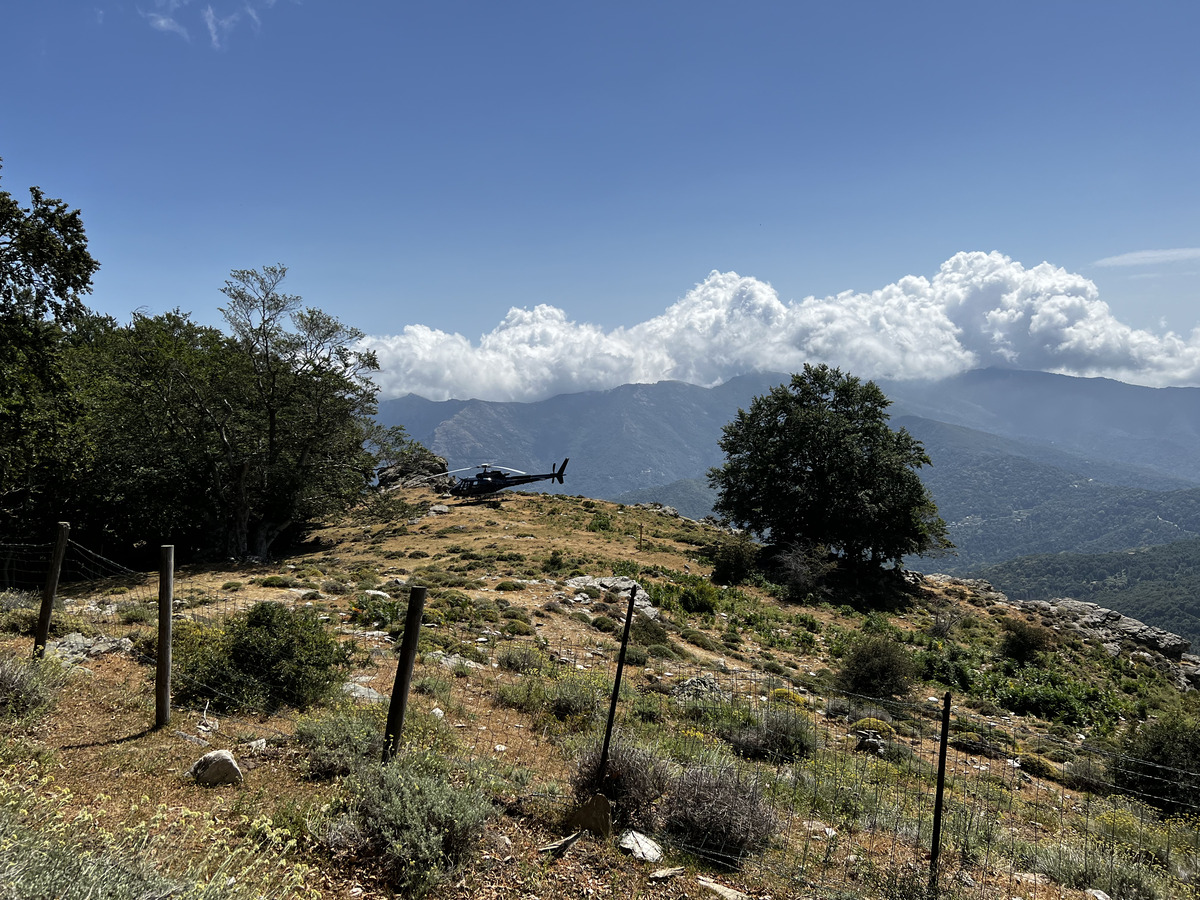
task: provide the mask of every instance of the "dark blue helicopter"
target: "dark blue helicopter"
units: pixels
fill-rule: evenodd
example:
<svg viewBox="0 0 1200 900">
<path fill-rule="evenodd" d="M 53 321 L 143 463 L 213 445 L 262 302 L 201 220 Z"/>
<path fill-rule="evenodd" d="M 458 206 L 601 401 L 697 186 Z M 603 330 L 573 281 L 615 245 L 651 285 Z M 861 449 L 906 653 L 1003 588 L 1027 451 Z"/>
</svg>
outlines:
<svg viewBox="0 0 1200 900">
<path fill-rule="evenodd" d="M 551 473 L 537 474 L 528 474 L 514 469 L 488 464 L 454 470 L 443 474 L 451 475 L 474 468 L 480 469 L 479 474 L 459 478 L 448 490 L 452 496 L 471 498 L 484 497 L 512 487 L 548 480 L 556 481 L 563 485 L 563 474 L 570 458 L 565 458 L 561 466 L 553 467 Z"/>
</svg>

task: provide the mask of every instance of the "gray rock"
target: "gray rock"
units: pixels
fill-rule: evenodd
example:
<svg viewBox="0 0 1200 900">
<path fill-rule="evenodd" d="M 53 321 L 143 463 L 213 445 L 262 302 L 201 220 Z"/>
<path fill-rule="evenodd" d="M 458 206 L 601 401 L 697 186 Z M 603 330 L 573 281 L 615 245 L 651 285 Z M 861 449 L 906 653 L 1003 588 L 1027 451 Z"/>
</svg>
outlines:
<svg viewBox="0 0 1200 900">
<path fill-rule="evenodd" d="M 729 695 L 721 687 L 715 675 L 706 672 L 683 681 L 672 690 L 671 694 L 675 699 L 685 701 L 720 701 L 728 699 Z"/>
<path fill-rule="evenodd" d="M 196 783 L 207 786 L 213 786 L 229 784 L 240 784 L 243 780 L 243 775 L 232 753 L 227 750 L 217 750 L 206 754 L 195 762 L 185 775 L 195 779 Z"/>
<path fill-rule="evenodd" d="M 606 591 L 628 600 L 632 593 L 635 610 L 650 618 L 657 618 L 659 611 L 651 602 L 648 593 L 633 579 L 623 576 L 579 576 L 567 580 L 566 585 L 577 591 L 590 587 Z"/>
<path fill-rule="evenodd" d="M 384 703 L 389 701 L 389 697 L 365 685 L 348 682 L 342 685 L 342 690 L 344 694 L 352 699 L 360 702 L 379 703 Z"/>
<path fill-rule="evenodd" d="M 80 633 L 75 632 L 65 636 L 57 642 L 47 642 L 47 652 L 56 655 L 65 662 L 73 664 L 89 658 L 112 653 L 129 654 L 133 648 L 133 642 L 128 638 L 109 638 L 104 636 L 86 637 Z"/>
<path fill-rule="evenodd" d="M 658 862 L 664 857 L 661 847 L 655 841 L 636 831 L 628 830 L 621 835 L 618 846 L 639 860 L 649 862 Z"/>
</svg>

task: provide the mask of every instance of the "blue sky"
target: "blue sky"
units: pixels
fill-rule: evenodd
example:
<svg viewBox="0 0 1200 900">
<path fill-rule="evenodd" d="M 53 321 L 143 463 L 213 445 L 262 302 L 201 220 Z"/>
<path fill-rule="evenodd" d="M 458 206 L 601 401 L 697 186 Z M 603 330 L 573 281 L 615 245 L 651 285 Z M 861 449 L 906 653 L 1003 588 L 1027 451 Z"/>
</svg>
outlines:
<svg viewBox="0 0 1200 900">
<path fill-rule="evenodd" d="M 499 357 L 513 370 L 495 396 L 517 398 L 619 382 L 653 332 L 670 348 L 681 341 L 664 323 L 689 316 L 687 334 L 706 335 L 703 315 L 720 316 L 726 344 L 746 297 L 772 295 L 753 320 L 762 326 L 812 300 L 796 353 L 842 361 L 835 331 L 816 341 L 812 329 L 856 305 L 864 328 L 895 286 L 910 302 L 965 306 L 958 295 L 904 288 L 909 275 L 931 282 L 962 251 L 1000 254 L 1010 263 L 1005 277 L 1035 294 L 1018 313 L 996 300 L 977 324 L 994 338 L 999 320 L 1022 316 L 1023 329 L 984 349 L 960 338 L 963 366 L 997 361 L 1162 384 L 1200 382 L 1200 116 L 1200 5 L 1189 3 L 455 3 L 295 0 L 9 0 L 0 11 L 0 153 L 4 188 L 20 197 L 32 183 L 82 209 L 99 271 L 90 305 L 119 317 L 180 307 L 215 325 L 229 270 L 285 262 L 289 290 L 377 337 L 392 393 L 420 387 L 431 395 L 486 394 Z M 1094 365 L 1053 353 L 1043 326 L 1036 354 L 1028 345 L 1042 303 L 1065 277 L 1072 285 L 1071 339 L 1107 348 Z M 744 351 L 722 369 L 674 357 L 632 375 L 716 381 L 754 362 Z M 608 340 L 605 379 L 588 378 L 552 347 L 573 346 L 585 358 Z M 443 373 L 440 385 L 413 377 L 418 366 L 449 367 L 466 352 L 477 374 Z M 888 377 L 929 372 L 864 363 L 851 352 L 845 361 Z M 725 351 L 696 337 L 693 353 L 713 358 Z M 999 264 L 971 257 L 975 275 Z M 530 320 L 505 319 L 513 306 L 529 311 Z M 956 311 L 949 330 L 971 327 Z M 966 290 L 987 293 L 984 274 Z"/>
</svg>

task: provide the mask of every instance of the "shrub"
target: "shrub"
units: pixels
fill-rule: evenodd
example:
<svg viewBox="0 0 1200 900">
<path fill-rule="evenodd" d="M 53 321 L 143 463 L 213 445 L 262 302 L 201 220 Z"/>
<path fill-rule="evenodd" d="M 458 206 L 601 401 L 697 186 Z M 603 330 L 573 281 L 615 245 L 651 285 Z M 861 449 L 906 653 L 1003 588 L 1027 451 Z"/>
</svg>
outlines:
<svg viewBox="0 0 1200 900">
<path fill-rule="evenodd" d="M 293 576 L 275 575 L 271 575 L 263 578 L 258 581 L 259 586 L 263 587 L 280 588 L 291 588 L 296 586 L 297 581 Z"/>
<path fill-rule="evenodd" d="M 635 666 L 644 666 L 648 661 L 650 655 L 647 648 L 636 645 L 629 645 L 626 649 L 625 661 L 628 665 Z"/>
<path fill-rule="evenodd" d="M 709 652 L 719 652 L 723 650 L 722 646 L 705 633 L 692 628 L 684 628 L 681 633 L 681 637 L 686 641 L 700 648 Z"/>
<path fill-rule="evenodd" d="M 838 688 L 849 693 L 872 697 L 895 697 L 906 693 L 910 687 L 915 674 L 915 666 L 911 655 L 900 645 L 887 637 L 875 636 L 858 641 L 844 657 L 836 681 Z"/>
<path fill-rule="evenodd" d="M 348 663 L 347 652 L 325 629 L 313 609 L 290 609 L 275 602 L 261 602 L 231 619 L 224 629 L 194 624 L 177 629 L 173 648 L 178 676 L 176 698 L 182 703 L 209 699 L 217 709 L 247 708 L 270 712 L 284 705 L 304 709 L 326 699 L 337 686 Z"/>
<path fill-rule="evenodd" d="M 793 690 L 782 686 L 771 691 L 770 698 L 771 702 L 783 704 L 799 708 L 807 706 L 807 701 L 804 696 Z"/>
<path fill-rule="evenodd" d="M 708 551 L 713 563 L 712 581 L 717 584 L 726 585 L 738 585 L 750 577 L 757 567 L 759 547 L 746 533 L 738 533 L 722 541 Z"/>
<path fill-rule="evenodd" d="M 125 625 L 144 624 L 153 621 L 157 621 L 158 612 L 156 606 L 147 604 L 134 603 L 119 605 L 117 612 L 120 622 Z"/>
<path fill-rule="evenodd" d="M 519 619 L 514 619 L 507 621 L 503 628 L 504 633 L 515 636 L 530 636 L 536 633 L 535 627 L 528 623 Z"/>
<path fill-rule="evenodd" d="M 511 580 L 503 580 L 496 584 L 495 588 L 497 591 L 508 592 L 513 592 L 522 590 L 524 587 L 520 584 Z"/>
<path fill-rule="evenodd" d="M 817 733 L 809 717 L 793 709 L 774 707 L 767 709 L 759 720 L 753 724 L 733 731 L 728 735 L 727 740 L 737 754 L 746 758 L 768 760 L 774 762 L 789 762 L 812 754 L 819 745 Z"/>
<path fill-rule="evenodd" d="M 647 646 L 655 644 L 668 644 L 670 640 L 670 632 L 662 623 L 645 615 L 635 612 L 630 627 L 630 637 L 632 642 Z"/>
<path fill-rule="evenodd" d="M 581 728 L 594 718 L 597 710 L 597 687 L 593 682 L 580 675 L 569 674 L 559 678 L 548 680 L 526 676 L 514 684 L 500 684 L 496 686 L 494 696 L 496 702 L 501 705 L 514 708 L 533 716 L 545 716 L 574 728 Z"/>
<path fill-rule="evenodd" d="M 679 655 L 671 645 L 667 644 L 654 644 L 644 648 L 648 657 L 663 659 L 678 659 Z"/>
<path fill-rule="evenodd" d="M 496 660 L 501 669 L 524 674 L 543 671 L 547 665 L 547 658 L 540 650 L 526 643 L 518 643 L 514 642 L 505 644 L 497 651 Z"/>
<path fill-rule="evenodd" d="M 386 711 L 382 705 L 350 706 L 325 711 L 299 720 L 296 727 L 296 739 L 308 754 L 305 769 L 306 776 L 315 780 L 326 780 L 351 774 L 359 764 L 368 759 L 377 760 L 381 757 L 384 740 Z"/>
<path fill-rule="evenodd" d="M 332 810 L 332 822 L 323 835 L 324 843 L 333 850 L 354 855 L 378 867 L 392 888 L 407 896 L 421 898 L 449 873 L 462 864 L 481 837 L 486 820 L 495 812 L 480 789 L 471 783 L 459 785 L 444 759 L 433 752 L 399 756 L 386 766 L 363 768 L 346 780 L 346 795 Z"/>
<path fill-rule="evenodd" d="M 617 631 L 618 623 L 610 617 L 601 614 L 591 621 L 591 625 L 598 630 L 607 633 L 611 633 Z"/>
<path fill-rule="evenodd" d="M 43 660 L 21 659 L 8 654 L 0 656 L 0 720 L 9 722 L 29 720 L 50 709 L 65 679 L 64 670 L 52 659 Z"/>
<path fill-rule="evenodd" d="M 1112 780 L 1121 788 L 1141 794 L 1150 802 L 1169 812 L 1193 811 L 1200 788 L 1200 721 L 1174 716 L 1132 727 L 1122 742 L 1122 756 L 1115 757 L 1112 766 Z"/>
<path fill-rule="evenodd" d="M 1057 778 L 1059 774 L 1059 767 L 1052 761 L 1045 756 L 1030 752 L 1022 752 L 1018 758 L 1021 770 L 1032 777 L 1041 778 Z"/>
<path fill-rule="evenodd" d="M 895 736 L 895 731 L 890 723 L 879 718 L 871 717 L 867 717 L 858 720 L 849 726 L 849 730 L 852 734 L 859 731 L 875 731 L 882 737 L 889 740 Z"/>
<path fill-rule="evenodd" d="M 686 769 L 669 791 L 662 811 L 663 829 L 685 849 L 729 868 L 738 868 L 747 856 L 764 851 L 779 828 L 776 815 L 763 796 L 758 782 L 735 769 L 696 766 Z"/>
<path fill-rule="evenodd" d="M 581 755 L 570 783 L 577 801 L 583 802 L 600 792 L 613 803 L 612 818 L 614 826 L 621 828 L 631 827 L 651 831 L 656 827 L 656 805 L 669 784 L 670 776 L 666 762 L 652 751 L 623 740 L 617 739 L 610 744 L 607 768 L 603 773 L 600 769 L 601 744 L 590 745 Z"/>
<path fill-rule="evenodd" d="M 1041 626 L 1027 623 L 1019 620 L 1006 619 L 1002 624 L 1005 634 L 1001 644 L 1000 652 L 1004 657 L 1022 665 L 1034 662 L 1040 654 L 1053 648 L 1058 643 L 1054 632 Z"/>
<path fill-rule="evenodd" d="M 243 583 L 239 581 L 226 581 L 221 586 L 222 590 L 233 592 L 239 590 L 243 587 Z"/>
<path fill-rule="evenodd" d="M 589 532 L 608 532 L 613 530 L 613 523 L 611 518 L 606 511 L 596 511 L 586 527 Z"/>
<path fill-rule="evenodd" d="M 719 596 L 719 591 L 711 582 L 700 579 L 694 579 L 684 587 L 679 598 L 680 606 L 687 612 L 695 614 L 706 614 L 715 612 Z"/>
</svg>

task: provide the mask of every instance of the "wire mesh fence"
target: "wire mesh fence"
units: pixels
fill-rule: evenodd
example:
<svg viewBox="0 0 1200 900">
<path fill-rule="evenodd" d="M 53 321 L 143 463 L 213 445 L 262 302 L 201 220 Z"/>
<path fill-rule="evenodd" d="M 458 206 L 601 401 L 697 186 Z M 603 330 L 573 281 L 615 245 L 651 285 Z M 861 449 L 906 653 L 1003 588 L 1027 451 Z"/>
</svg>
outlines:
<svg viewBox="0 0 1200 900">
<path fill-rule="evenodd" d="M 616 819 L 652 829 L 677 851 L 802 891 L 821 888 L 854 892 L 856 884 L 891 885 L 894 896 L 915 896 L 931 883 L 962 898 L 1082 898 L 1089 889 L 1115 898 L 1196 897 L 1200 854 L 1200 799 L 1179 786 L 1200 784 L 1200 775 L 1122 756 L 1114 742 L 1031 729 L 1023 720 L 952 705 L 948 728 L 942 729 L 943 698 L 929 695 L 914 702 L 839 694 L 809 672 L 774 673 L 684 658 L 638 657 L 620 687 L 610 778 L 621 779 L 621 765 L 662 764 L 663 778 L 645 794 L 617 792 Z M 502 770 L 512 799 L 566 809 L 576 802 L 582 761 L 601 743 L 621 646 L 607 635 L 505 633 L 501 621 L 472 622 L 427 621 L 412 679 L 410 726 L 418 736 L 437 731 L 439 744 L 467 763 Z M 80 633 L 84 655 L 122 639 L 121 649 L 147 666 L 154 665 L 159 580 L 155 574 L 134 572 L 70 541 L 51 640 L 70 645 L 67 634 Z M 377 627 L 350 602 L 337 611 L 315 600 L 310 588 L 284 586 L 271 595 L 282 606 L 302 610 L 340 645 L 347 665 L 335 688 L 348 704 L 383 705 L 397 683 L 397 629 Z M 257 603 L 241 586 L 198 571 L 175 575 L 175 628 L 225 632 Z M 223 709 L 224 730 L 290 739 L 303 715 L 287 705 L 248 713 L 217 684 L 189 684 L 185 666 L 174 674 L 177 695 L 209 696 Z M 0 609 L 9 618 L 36 614 L 37 595 L 11 586 L 37 584 L 51 549 L 48 545 L 0 545 L 0 572 L 7 572 Z M 204 709 L 198 702 L 180 712 L 174 727 L 203 739 Z M 944 737 L 945 793 L 938 834 L 934 830 L 938 774 Z"/>
</svg>

